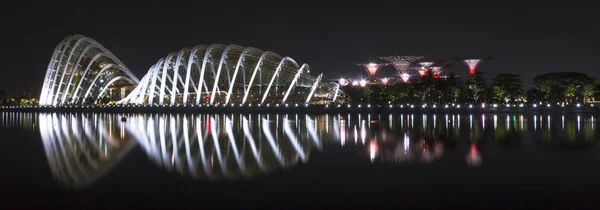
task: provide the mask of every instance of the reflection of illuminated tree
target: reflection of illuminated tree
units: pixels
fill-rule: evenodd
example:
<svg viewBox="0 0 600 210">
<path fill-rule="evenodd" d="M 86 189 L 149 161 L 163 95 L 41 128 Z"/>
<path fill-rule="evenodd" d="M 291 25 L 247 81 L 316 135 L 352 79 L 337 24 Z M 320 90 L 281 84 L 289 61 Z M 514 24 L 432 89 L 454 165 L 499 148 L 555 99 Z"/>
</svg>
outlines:
<svg viewBox="0 0 600 210">
<path fill-rule="evenodd" d="M 522 138 L 521 133 L 517 131 L 519 130 L 513 129 L 509 129 L 511 128 L 507 127 L 512 125 L 507 125 L 507 119 L 503 117 L 498 118 L 498 124 L 494 131 L 494 138 L 498 146 L 503 148 L 506 149 L 513 149 L 518 147 L 521 143 Z"/>
<path fill-rule="evenodd" d="M 551 130 L 544 130 L 542 131 L 542 135 L 541 139 L 543 144 L 547 146 L 550 146 L 552 143 L 552 134 Z"/>
<path fill-rule="evenodd" d="M 584 124 L 583 123 L 583 127 L 582 131 L 584 136 L 585 141 L 586 141 L 593 144 L 595 143 L 595 131 L 596 133 L 595 127 L 591 124 L 594 123 L 590 120 L 586 120 Z"/>
<path fill-rule="evenodd" d="M 577 126 L 575 122 L 571 120 L 567 120 L 565 123 L 564 133 L 568 144 L 572 143 L 576 140 L 577 132 Z"/>
<path fill-rule="evenodd" d="M 539 127 L 542 129 L 541 134 L 541 147 L 554 150 L 575 150 L 591 148 L 595 143 L 595 131 L 592 127 L 592 124 L 587 124 L 586 120 L 582 120 L 582 124 L 578 124 L 577 116 L 567 115 L 564 118 L 564 125 L 556 126 L 547 126 Z M 555 120 L 555 123 L 563 124 L 563 120 Z"/>
</svg>

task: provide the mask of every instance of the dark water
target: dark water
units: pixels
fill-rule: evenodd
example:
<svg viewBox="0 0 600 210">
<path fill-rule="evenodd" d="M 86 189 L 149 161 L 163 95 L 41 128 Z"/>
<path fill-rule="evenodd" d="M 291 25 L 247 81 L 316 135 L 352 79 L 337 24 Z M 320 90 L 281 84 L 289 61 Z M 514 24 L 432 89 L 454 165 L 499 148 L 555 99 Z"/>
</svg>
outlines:
<svg viewBox="0 0 600 210">
<path fill-rule="evenodd" d="M 566 209 L 583 208 L 598 209 L 597 197 L 600 193 L 600 172 L 596 169 L 600 159 L 600 152 L 597 146 L 597 115 L 532 115 L 504 114 L 468 115 L 439 114 L 435 115 L 321 115 L 317 116 L 272 114 L 264 115 L 104 114 L 64 114 L 0 113 L 0 151 L 2 159 L 2 201 L 23 208 L 42 206 L 47 208 L 108 209 L 127 207 L 157 207 L 164 208 L 189 207 L 198 209 L 233 208 L 248 209 L 258 207 L 281 206 L 320 208 L 329 207 L 374 208 L 392 205 L 402 208 L 419 208 L 438 207 L 445 208 L 478 207 L 487 209 L 554 208 Z"/>
</svg>

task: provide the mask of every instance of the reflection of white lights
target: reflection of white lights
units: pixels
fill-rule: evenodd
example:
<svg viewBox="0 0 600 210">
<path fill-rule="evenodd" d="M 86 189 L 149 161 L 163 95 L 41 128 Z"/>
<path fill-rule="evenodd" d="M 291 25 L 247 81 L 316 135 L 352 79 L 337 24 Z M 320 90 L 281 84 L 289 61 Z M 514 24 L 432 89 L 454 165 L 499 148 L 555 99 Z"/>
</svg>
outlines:
<svg viewBox="0 0 600 210">
<path fill-rule="evenodd" d="M 376 141 L 371 141 L 369 145 L 370 158 L 371 162 L 373 162 L 376 156 L 376 154 L 378 150 L 378 146 Z"/>
<path fill-rule="evenodd" d="M 534 115 L 534 131 L 537 130 L 537 116 Z"/>
<path fill-rule="evenodd" d="M 497 115 L 494 115 L 493 119 L 494 129 L 498 128 L 497 127 Z"/>
<path fill-rule="evenodd" d="M 361 125 L 361 139 L 363 143 L 364 144 L 366 140 L 366 133 L 365 120 L 362 120 Z"/>
<path fill-rule="evenodd" d="M 404 150 L 407 151 L 409 150 L 410 142 L 409 138 L 407 133 L 405 133 L 403 142 L 404 146 Z"/>
<path fill-rule="evenodd" d="M 352 86 L 356 86 L 360 84 L 359 83 L 358 81 L 353 81 L 352 84 Z"/>
<path fill-rule="evenodd" d="M 581 124 L 580 119 L 580 115 L 578 115 L 577 118 L 577 130 L 580 131 Z"/>
<path fill-rule="evenodd" d="M 345 120 L 340 120 L 340 140 L 341 146 L 344 146 L 346 141 L 346 130 L 344 125 Z"/>
</svg>

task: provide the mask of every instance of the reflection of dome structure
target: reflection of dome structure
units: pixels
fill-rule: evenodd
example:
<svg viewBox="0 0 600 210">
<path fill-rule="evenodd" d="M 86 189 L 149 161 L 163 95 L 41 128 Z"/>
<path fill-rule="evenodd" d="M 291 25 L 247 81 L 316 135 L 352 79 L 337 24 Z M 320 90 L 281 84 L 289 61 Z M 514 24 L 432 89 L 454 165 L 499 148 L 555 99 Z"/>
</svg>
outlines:
<svg viewBox="0 0 600 210">
<path fill-rule="evenodd" d="M 259 50 L 251 47 L 247 48 L 235 45 L 228 45 L 214 44 L 209 46 L 201 45 L 191 48 L 186 48 L 178 52 L 174 52 L 159 60 L 141 80 L 140 84 L 122 103 L 170 105 L 181 104 L 246 104 L 279 103 L 309 103 L 316 96 L 330 101 L 336 99 L 334 95 L 338 94 L 338 87 L 325 83 L 321 83 L 322 74 L 316 77 L 309 74 L 309 66 L 305 64 L 300 66 L 292 59 L 288 57 L 282 57 L 272 52 Z"/>
<path fill-rule="evenodd" d="M 314 128 L 314 121 L 308 117 L 301 121 L 286 118 L 269 120 L 260 115 L 256 118 L 243 116 L 232 118 L 228 116 L 198 115 L 159 115 L 134 116 L 129 124 L 128 130 L 134 133 L 140 144 L 156 164 L 169 170 L 175 170 L 179 173 L 199 178 L 217 179 L 224 178 L 231 179 L 256 175 L 296 164 L 298 160 L 307 161 L 310 150 L 314 146 L 321 146 Z M 304 121 L 307 125 L 296 124 Z"/>
<path fill-rule="evenodd" d="M 136 85 L 139 81 L 114 55 L 93 39 L 79 35 L 67 37 L 56 47 L 51 59 L 45 76 L 40 98 L 39 103 L 43 105 L 76 104 L 98 103 L 98 100 L 108 95 L 108 87 L 112 85 Z"/>
<path fill-rule="evenodd" d="M 81 188 L 91 184 L 109 171 L 130 150 L 136 146 L 136 140 L 126 140 L 125 128 L 117 123 L 116 116 L 100 114 L 86 115 L 58 114 L 39 114 L 39 127 L 48 162 L 51 170 L 55 178 L 63 185 L 70 188 Z"/>
</svg>

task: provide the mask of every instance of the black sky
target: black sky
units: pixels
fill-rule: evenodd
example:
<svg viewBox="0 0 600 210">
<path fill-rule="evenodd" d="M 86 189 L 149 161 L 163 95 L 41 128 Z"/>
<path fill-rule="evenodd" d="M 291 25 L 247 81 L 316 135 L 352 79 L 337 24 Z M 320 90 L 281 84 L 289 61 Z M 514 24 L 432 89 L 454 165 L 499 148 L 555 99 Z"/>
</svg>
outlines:
<svg viewBox="0 0 600 210">
<path fill-rule="evenodd" d="M 312 72 L 325 72 L 330 79 L 344 74 L 351 75 L 363 74 L 363 70 L 352 63 L 375 61 L 382 55 L 422 55 L 432 59 L 449 59 L 459 56 L 495 56 L 494 60 L 483 62 L 477 70 L 486 72 L 488 80 L 500 72 L 520 73 L 527 84 L 537 74 L 555 71 L 578 71 L 600 78 L 596 62 L 600 55 L 600 19 L 595 4 L 570 4 L 564 1 L 543 4 L 523 3 L 518 4 L 502 1 L 462 4 L 454 1 L 414 2 L 394 1 L 378 4 L 372 1 L 345 1 L 333 2 L 283 1 L 264 3 L 249 1 L 239 2 L 231 1 L 207 3 L 203 1 L 194 5 L 172 2 L 157 4 L 140 1 L 134 4 L 99 1 L 80 1 L 65 3 L 47 3 L 37 4 L 22 2 L 17 5 L 5 5 L 2 9 L 3 30 L 1 60 L 4 65 L 0 79 L 0 88 L 11 94 L 18 94 L 24 89 L 31 89 L 35 95 L 39 94 L 44 74 L 54 47 L 67 35 L 82 34 L 96 40 L 112 52 L 140 78 L 157 60 L 171 52 L 201 44 L 235 44 L 273 51 L 283 56 L 290 56 L 300 63 L 309 63 Z M 449 70 L 465 77 L 468 71 L 464 65 L 450 60 L 453 65 Z M 390 74 L 395 70 L 387 66 L 383 71 Z"/>
</svg>

